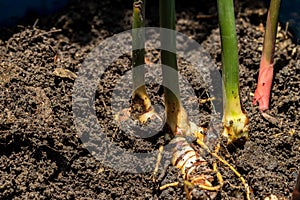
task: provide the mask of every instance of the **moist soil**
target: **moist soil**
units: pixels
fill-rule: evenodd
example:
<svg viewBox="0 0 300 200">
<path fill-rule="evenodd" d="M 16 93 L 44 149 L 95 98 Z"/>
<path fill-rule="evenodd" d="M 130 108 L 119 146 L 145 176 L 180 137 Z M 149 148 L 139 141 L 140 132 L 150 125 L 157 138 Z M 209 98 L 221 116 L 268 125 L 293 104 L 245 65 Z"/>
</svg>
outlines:
<svg viewBox="0 0 300 200">
<path fill-rule="evenodd" d="M 119 124 L 113 122 L 116 117 L 114 107 L 121 108 L 124 102 L 129 105 L 130 96 L 125 91 L 130 91 L 130 80 L 119 81 L 131 69 L 131 57 L 129 52 L 112 61 L 99 80 L 95 94 L 95 101 L 90 102 L 82 97 L 82 108 L 74 106 L 74 83 L 82 84 L 77 74 L 81 68 L 94 64 L 86 61 L 91 52 L 103 41 L 113 35 L 130 29 L 131 1 L 87 1 L 73 0 L 67 7 L 53 15 L 36 20 L 33 14 L 27 17 L 16 27 L 2 30 L 0 45 L 0 86 L 0 199 L 182 199 L 186 197 L 181 172 L 170 164 L 168 153 L 164 153 L 164 158 L 154 179 L 153 171 L 156 161 L 156 154 L 159 146 L 168 144 L 166 129 L 160 120 L 151 122 L 147 131 L 158 130 L 158 134 L 146 138 L 137 134 L 124 109 L 119 116 Z M 266 5 L 260 2 L 244 1 L 236 3 L 236 19 L 239 42 L 240 82 L 241 100 L 250 120 L 250 139 L 244 144 L 238 144 L 228 147 L 221 141 L 221 149 L 218 153 L 237 170 L 250 186 L 251 199 L 264 199 L 268 197 L 278 199 L 290 199 L 292 191 L 295 185 L 300 163 L 299 88 L 299 64 L 300 48 L 293 41 L 293 37 L 282 23 L 278 34 L 275 55 L 275 73 L 269 110 L 264 113 L 259 112 L 258 106 L 252 106 L 253 96 L 257 82 L 258 72 L 263 40 L 264 22 L 266 18 Z M 198 42 L 220 70 L 221 55 L 220 42 L 215 3 L 206 1 L 194 2 L 177 1 L 177 30 Z M 179 72 L 192 87 L 192 93 L 188 93 L 188 88 L 181 81 L 182 100 L 187 107 L 195 101 L 199 113 L 191 114 L 191 120 L 200 126 L 208 126 L 212 109 L 205 85 L 187 61 L 179 57 Z M 245 199 L 245 189 L 240 179 L 225 165 L 206 153 L 207 169 L 216 161 L 224 180 L 223 188 L 216 192 L 197 191 L 198 196 L 204 199 Z M 163 106 L 163 90 L 159 73 L 148 73 L 155 81 L 148 82 L 147 88 L 153 104 L 162 110 Z M 149 2 L 146 12 L 147 26 L 159 26 L 157 3 Z M 147 62 L 150 66 L 159 62 L 159 50 L 154 48 L 147 51 Z M 152 157 L 139 158 L 126 154 L 122 154 L 113 148 L 136 153 L 154 153 Z M 81 122 L 90 117 L 92 107 L 94 106 L 98 125 Z M 160 191 L 159 186 L 179 180 L 180 185 Z M 114 90 L 121 95 L 116 97 L 113 105 Z M 79 90 L 79 94 L 86 94 L 85 88 Z M 76 116 L 78 110 L 83 112 L 80 117 Z M 118 84 L 122 86 L 119 90 Z"/>
</svg>

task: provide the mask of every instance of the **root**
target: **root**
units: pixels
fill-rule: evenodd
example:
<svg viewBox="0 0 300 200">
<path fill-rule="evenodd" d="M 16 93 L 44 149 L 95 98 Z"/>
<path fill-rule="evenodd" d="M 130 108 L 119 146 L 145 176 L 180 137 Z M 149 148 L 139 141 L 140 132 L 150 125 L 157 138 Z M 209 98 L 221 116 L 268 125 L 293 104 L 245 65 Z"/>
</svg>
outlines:
<svg viewBox="0 0 300 200">
<path fill-rule="evenodd" d="M 141 114 L 132 113 L 134 112 L 133 109 L 129 108 L 125 108 L 114 115 L 114 120 L 119 124 L 124 121 L 126 121 L 130 119 L 130 118 L 136 121 L 140 124 L 145 124 L 150 120 L 158 119 L 161 122 L 164 120 L 158 115 L 154 109 L 150 109 L 149 111 L 146 111 Z"/>
<path fill-rule="evenodd" d="M 139 122 L 143 124 L 147 122 L 148 120 L 152 119 L 157 118 L 161 121 L 163 121 L 160 116 L 156 113 L 154 109 L 153 108 L 148 111 L 142 114 L 138 117 Z"/>
<path fill-rule="evenodd" d="M 250 200 L 250 188 L 246 181 L 238 171 L 230 164 L 225 160 L 222 158 L 217 154 L 220 148 L 220 147 L 219 143 L 213 153 L 208 147 L 201 139 L 197 139 L 197 144 L 202 148 L 205 150 L 218 161 L 219 161 L 225 165 L 230 168 L 230 169 L 240 180 L 245 189 L 246 193 L 246 200 Z M 184 184 L 185 188 L 193 188 L 197 187 L 203 190 L 214 192 L 212 191 L 218 191 L 223 187 L 224 183 L 224 182 L 223 178 L 221 174 L 218 170 L 217 162 L 215 161 L 213 164 L 213 172 L 215 172 L 218 180 L 219 185 L 213 186 L 206 185 L 200 184 L 194 184 L 193 181 L 198 178 L 197 177 L 193 178 L 190 179 L 192 180 L 184 180 Z M 177 187 L 179 186 L 179 182 L 172 182 L 174 183 L 169 183 L 162 186 L 158 189 L 162 190 L 166 189 L 170 187 Z M 190 193 L 186 192 L 188 194 L 187 199 L 191 199 Z M 158 169 L 158 164 L 157 164 L 155 169 L 156 169 L 155 175 Z M 162 157 L 158 156 L 159 164 L 161 158 Z"/>
<path fill-rule="evenodd" d="M 162 154 L 164 146 L 160 146 L 159 149 L 159 150 L 156 163 L 155 168 L 153 172 L 153 182 L 156 182 L 156 175 L 158 171 L 160 162 L 161 162 L 162 156 Z"/>
<path fill-rule="evenodd" d="M 179 186 L 179 182 L 171 182 L 173 183 L 169 183 L 164 185 L 159 188 L 160 190 L 164 190 L 170 187 L 175 187 Z"/>
<path fill-rule="evenodd" d="M 244 186 L 244 187 L 246 191 L 246 196 L 247 200 L 250 200 L 250 188 L 248 184 L 247 184 L 245 180 L 237 170 L 230 164 L 229 163 L 214 152 L 211 152 L 210 150 L 204 142 L 198 139 L 197 138 L 197 143 L 204 149 L 208 152 L 214 157 L 225 165 L 229 167 L 234 173 L 241 181 Z"/>
<path fill-rule="evenodd" d="M 173 157 L 172 161 L 173 165 L 180 169 L 182 174 L 184 178 L 184 186 L 186 194 L 188 199 L 192 199 L 191 191 L 196 187 L 207 191 L 214 192 L 218 191 L 223 187 L 224 183 L 222 176 L 217 169 L 217 162 L 213 162 L 213 171 L 216 174 L 219 184 L 215 186 L 212 185 L 210 181 L 208 181 L 204 174 L 194 176 L 189 173 L 193 172 L 199 164 L 199 160 L 202 163 L 206 163 L 203 158 L 198 155 L 186 140 L 186 138 L 179 136 L 172 141 L 177 144 L 175 148 L 174 147 Z M 160 190 L 163 190 L 169 187 L 179 186 L 179 182 L 175 182 L 167 184 L 160 187 Z M 186 171 L 184 170 L 189 169 Z M 160 158 L 160 156 L 157 157 Z M 219 147 L 217 150 L 218 151 Z"/>
</svg>

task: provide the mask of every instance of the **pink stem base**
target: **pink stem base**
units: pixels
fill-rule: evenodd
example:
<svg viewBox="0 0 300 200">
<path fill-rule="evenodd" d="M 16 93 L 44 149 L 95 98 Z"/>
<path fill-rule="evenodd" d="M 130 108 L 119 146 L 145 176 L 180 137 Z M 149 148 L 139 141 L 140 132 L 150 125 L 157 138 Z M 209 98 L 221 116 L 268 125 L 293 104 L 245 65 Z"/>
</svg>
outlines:
<svg viewBox="0 0 300 200">
<path fill-rule="evenodd" d="M 258 81 L 258 83 L 254 96 L 253 104 L 256 105 L 258 101 L 260 111 L 263 111 L 268 109 L 269 107 L 270 96 L 273 78 L 274 68 L 273 69 L 273 64 L 271 64 L 263 59 L 262 60 L 260 66 Z"/>
</svg>

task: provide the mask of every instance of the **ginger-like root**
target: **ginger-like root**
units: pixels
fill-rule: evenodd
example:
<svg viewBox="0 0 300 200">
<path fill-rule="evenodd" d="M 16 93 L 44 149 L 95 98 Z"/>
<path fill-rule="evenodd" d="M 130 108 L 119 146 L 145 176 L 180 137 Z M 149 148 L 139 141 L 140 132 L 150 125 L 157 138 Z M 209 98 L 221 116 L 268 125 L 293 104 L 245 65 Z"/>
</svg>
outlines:
<svg viewBox="0 0 300 200">
<path fill-rule="evenodd" d="M 187 199 L 193 199 L 194 192 L 197 192 L 198 189 L 207 191 L 211 192 L 215 192 L 219 191 L 222 187 L 224 183 L 222 176 L 217 169 L 217 165 L 216 160 L 213 164 L 213 169 L 204 170 L 204 172 L 200 174 L 197 174 L 197 170 L 201 165 L 201 168 L 206 166 L 207 162 L 193 149 L 187 141 L 185 137 L 177 136 L 172 142 L 176 144 L 173 154 L 172 163 L 175 166 L 180 169 L 184 179 L 184 191 L 185 189 Z M 174 187 L 179 185 L 179 182 L 172 182 L 174 183 L 165 184 L 158 189 L 163 190 L 169 187 Z M 211 175 L 205 173 L 208 172 L 214 172 L 218 180 L 218 185 L 213 185 L 212 182 L 213 179 Z M 201 136 L 197 132 L 195 135 Z M 203 140 L 202 136 L 199 140 Z"/>
</svg>

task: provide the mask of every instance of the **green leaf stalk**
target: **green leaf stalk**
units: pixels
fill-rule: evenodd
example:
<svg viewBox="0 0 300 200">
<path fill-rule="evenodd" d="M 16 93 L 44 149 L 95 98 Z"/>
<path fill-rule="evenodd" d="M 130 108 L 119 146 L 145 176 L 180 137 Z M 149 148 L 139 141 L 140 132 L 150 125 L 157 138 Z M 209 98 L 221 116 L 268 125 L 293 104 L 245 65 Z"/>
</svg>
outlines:
<svg viewBox="0 0 300 200">
<path fill-rule="evenodd" d="M 181 102 L 180 96 L 177 61 L 176 52 L 176 45 L 175 22 L 175 0 L 159 0 L 160 20 L 160 27 L 171 30 L 175 31 L 165 31 L 162 28 L 161 34 L 161 45 L 166 49 L 171 51 L 161 50 L 161 62 L 163 66 L 162 68 L 164 89 L 165 105 L 167 119 L 167 123 L 174 135 L 181 134 L 187 134 L 190 130 L 190 128 L 187 114 Z"/>
<path fill-rule="evenodd" d="M 222 53 L 222 63 L 223 67 L 222 71 L 223 87 L 223 107 L 224 111 L 223 118 L 224 130 L 223 135 L 228 138 L 228 144 L 242 138 L 248 138 L 248 125 L 249 121 L 248 117 L 246 113 L 242 108 L 239 91 L 239 74 L 238 51 L 236 31 L 234 11 L 233 0 L 218 0 L 217 3 L 218 10 L 220 31 L 221 35 Z"/>
<path fill-rule="evenodd" d="M 144 58 L 145 60 L 145 51 L 144 47 L 145 39 L 145 34 L 143 29 L 144 25 L 145 0 L 134 0 L 133 7 L 133 18 L 132 29 L 133 27 L 132 34 L 132 44 L 133 50 L 132 55 L 133 55 L 132 59 L 133 71 L 133 84 L 134 92 L 132 97 L 134 102 L 138 103 L 143 102 L 145 112 L 150 111 L 152 107 L 150 99 L 147 94 L 145 84 L 145 69 L 144 67 L 145 63 Z"/>
</svg>

